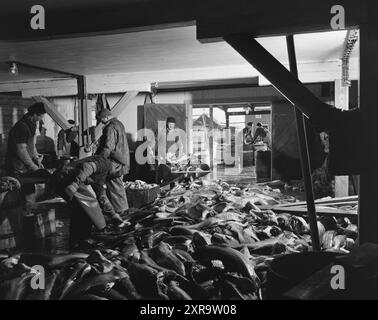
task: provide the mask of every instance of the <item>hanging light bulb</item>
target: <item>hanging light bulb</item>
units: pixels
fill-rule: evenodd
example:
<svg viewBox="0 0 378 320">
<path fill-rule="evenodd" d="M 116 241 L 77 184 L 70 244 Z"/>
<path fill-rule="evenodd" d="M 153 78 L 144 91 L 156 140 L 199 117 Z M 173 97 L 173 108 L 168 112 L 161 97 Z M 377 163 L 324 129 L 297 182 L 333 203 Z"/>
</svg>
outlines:
<svg viewBox="0 0 378 320">
<path fill-rule="evenodd" d="M 9 72 L 10 75 L 13 76 L 17 76 L 18 74 L 18 68 L 16 63 L 14 62 L 13 61 L 10 65 Z"/>
</svg>

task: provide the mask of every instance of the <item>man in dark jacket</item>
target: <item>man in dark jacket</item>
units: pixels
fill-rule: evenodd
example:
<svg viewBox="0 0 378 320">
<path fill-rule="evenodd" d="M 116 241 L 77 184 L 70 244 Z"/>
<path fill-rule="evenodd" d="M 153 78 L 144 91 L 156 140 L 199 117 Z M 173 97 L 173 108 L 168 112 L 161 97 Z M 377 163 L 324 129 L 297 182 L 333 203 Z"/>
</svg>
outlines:
<svg viewBox="0 0 378 320">
<path fill-rule="evenodd" d="M 97 116 L 98 121 L 101 121 L 104 126 L 103 133 L 99 140 L 99 143 L 95 154 L 104 156 L 107 159 L 111 160 L 112 168 L 111 174 L 113 178 L 107 180 L 106 184 L 107 188 L 107 195 L 117 214 L 123 214 L 128 208 L 128 203 L 125 189 L 123 181 L 123 176 L 129 172 L 130 166 L 130 156 L 126 133 L 124 125 L 119 120 L 112 116 L 111 111 L 107 109 L 102 109 Z"/>
<path fill-rule="evenodd" d="M 35 103 L 28 108 L 28 112 L 12 127 L 9 133 L 5 164 L 6 168 L 7 174 L 11 176 L 18 176 L 27 175 L 32 173 L 43 167 L 41 163 L 43 157 L 37 153 L 35 142 L 35 136 L 37 123 L 42 120 L 44 115 L 46 112 L 43 103 Z"/>
<path fill-rule="evenodd" d="M 37 125 L 43 118 L 43 117 L 46 112 L 43 103 L 35 103 L 28 108 L 28 112 L 12 127 L 9 133 L 7 149 L 6 153 L 5 166 L 7 175 L 14 177 L 19 180 L 22 185 L 21 192 L 25 198 L 25 212 L 28 216 L 30 213 L 31 207 L 36 200 L 35 187 L 35 181 L 40 179 L 44 180 L 48 180 L 50 175 L 49 172 L 44 169 L 42 164 L 43 156 L 38 153 L 36 149 L 36 136 L 35 136 Z"/>
<path fill-rule="evenodd" d="M 66 130 L 61 129 L 58 134 L 57 144 L 58 156 L 60 158 L 63 156 L 72 156 L 78 158 L 79 156 L 78 134 L 78 127 L 75 122 L 74 120 L 68 120 L 68 122 L 72 127 Z"/>
</svg>

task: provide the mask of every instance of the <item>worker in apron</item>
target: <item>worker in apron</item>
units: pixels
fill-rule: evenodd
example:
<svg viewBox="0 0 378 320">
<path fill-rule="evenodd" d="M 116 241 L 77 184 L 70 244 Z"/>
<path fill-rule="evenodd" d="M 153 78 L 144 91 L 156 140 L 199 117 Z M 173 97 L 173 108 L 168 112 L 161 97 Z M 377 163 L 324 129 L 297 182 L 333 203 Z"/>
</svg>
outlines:
<svg viewBox="0 0 378 320">
<path fill-rule="evenodd" d="M 97 120 L 103 123 L 104 125 L 102 136 L 100 137 L 98 146 L 95 155 L 101 155 L 110 160 L 112 165 L 112 173 L 114 177 L 106 180 L 107 195 L 116 213 L 120 215 L 124 214 L 129 208 L 125 189 L 123 180 L 123 176 L 129 172 L 130 166 L 130 156 L 126 132 L 123 124 L 119 120 L 112 116 L 110 109 L 102 109 L 97 115 Z"/>
<path fill-rule="evenodd" d="M 28 112 L 12 127 L 9 133 L 7 149 L 6 153 L 5 166 L 7 175 L 14 177 L 20 181 L 22 186 L 21 193 L 25 196 L 26 202 L 26 214 L 29 214 L 31 206 L 35 201 L 35 182 L 37 179 L 44 179 L 48 180 L 50 175 L 49 172 L 44 169 L 42 163 L 43 157 L 36 151 L 36 136 L 35 136 L 37 125 L 43 118 L 46 112 L 43 103 L 35 103 L 28 108 Z"/>
</svg>

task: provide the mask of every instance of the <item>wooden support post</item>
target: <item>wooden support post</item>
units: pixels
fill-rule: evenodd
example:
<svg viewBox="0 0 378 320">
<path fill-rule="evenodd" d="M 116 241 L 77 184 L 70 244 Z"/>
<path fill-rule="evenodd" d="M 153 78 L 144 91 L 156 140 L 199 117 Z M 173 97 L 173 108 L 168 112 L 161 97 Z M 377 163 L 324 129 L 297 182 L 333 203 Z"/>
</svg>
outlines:
<svg viewBox="0 0 378 320">
<path fill-rule="evenodd" d="M 138 94 L 140 92 L 136 91 L 132 91 L 125 93 L 121 98 L 114 106 L 111 110 L 113 116 L 116 117 L 118 116 L 125 111 L 125 109 L 130 103 Z"/>
<path fill-rule="evenodd" d="M 364 164 L 360 177 L 359 217 L 359 241 L 360 245 L 367 242 L 378 243 L 378 214 L 375 213 L 377 207 L 378 191 L 377 185 L 378 177 L 378 113 L 377 102 L 378 66 L 378 22 L 376 15 L 378 11 L 376 2 L 369 2 L 368 14 L 369 14 L 368 20 L 360 25 L 360 104 L 362 120 L 360 137 L 363 145 L 361 157 Z"/>
<path fill-rule="evenodd" d="M 210 164 L 210 168 L 213 168 L 214 166 L 214 146 L 213 127 L 213 115 L 214 115 L 213 111 L 213 107 L 211 104 L 209 107 L 209 119 L 210 117 L 209 131 L 210 135 L 208 135 L 209 139 L 209 148 Z"/>
<path fill-rule="evenodd" d="M 79 145 L 80 149 L 79 158 L 83 158 L 87 156 L 87 152 L 86 147 L 89 147 L 89 143 L 88 120 L 87 99 L 86 84 L 86 80 L 85 76 L 78 76 L 77 79 L 78 90 L 79 110 Z M 85 136 L 85 131 L 87 131 Z"/>
<path fill-rule="evenodd" d="M 70 128 L 71 126 L 68 122 L 66 118 L 58 111 L 56 106 L 46 98 L 44 97 L 39 96 L 34 98 L 35 101 L 44 103 L 45 108 L 47 113 L 62 129 L 66 130 Z"/>
<path fill-rule="evenodd" d="M 315 207 L 313 190 L 311 176 L 310 158 L 309 153 L 307 141 L 305 121 L 304 117 L 302 113 L 299 109 L 294 107 L 294 109 L 296 120 L 299 144 L 301 168 L 302 170 L 302 176 L 304 181 L 308 214 L 311 231 L 312 247 L 314 251 L 320 251 L 320 245 L 319 234 L 317 224 L 316 208 Z M 297 66 L 295 50 L 294 39 L 293 35 L 288 35 L 286 39 L 287 39 L 287 47 L 289 59 L 290 69 L 292 73 L 295 77 L 298 77 L 298 73 Z"/>
<path fill-rule="evenodd" d="M 341 79 L 337 79 L 335 82 L 335 106 L 342 109 L 347 110 L 349 105 L 349 87 L 345 85 Z M 344 197 L 349 195 L 349 180 L 348 176 L 335 176 L 335 197 Z"/>
<path fill-rule="evenodd" d="M 190 104 L 186 104 L 186 126 L 187 138 L 186 136 L 187 142 L 187 154 L 191 154 L 195 151 L 193 149 L 192 132 L 193 117 L 192 112 L 192 105 Z"/>
</svg>

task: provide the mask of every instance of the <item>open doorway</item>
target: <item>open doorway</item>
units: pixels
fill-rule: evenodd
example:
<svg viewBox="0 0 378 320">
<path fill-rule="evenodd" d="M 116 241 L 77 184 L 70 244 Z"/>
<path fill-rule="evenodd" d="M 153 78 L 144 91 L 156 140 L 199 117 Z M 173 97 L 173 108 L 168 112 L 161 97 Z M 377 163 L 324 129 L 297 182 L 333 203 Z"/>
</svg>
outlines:
<svg viewBox="0 0 378 320">
<path fill-rule="evenodd" d="M 253 123 L 249 130 L 251 131 L 251 138 L 253 138 L 259 123 L 270 133 L 272 129 L 271 102 L 261 102 L 255 103 L 251 102 L 249 103 L 203 104 L 193 105 L 192 118 L 192 154 L 195 159 L 209 164 L 212 171 L 212 179 L 220 179 L 227 182 L 233 182 L 250 183 L 256 181 L 256 152 L 263 143 L 259 137 L 253 141 L 244 137 L 248 123 Z M 269 173 L 271 170 L 269 163 Z"/>
</svg>

